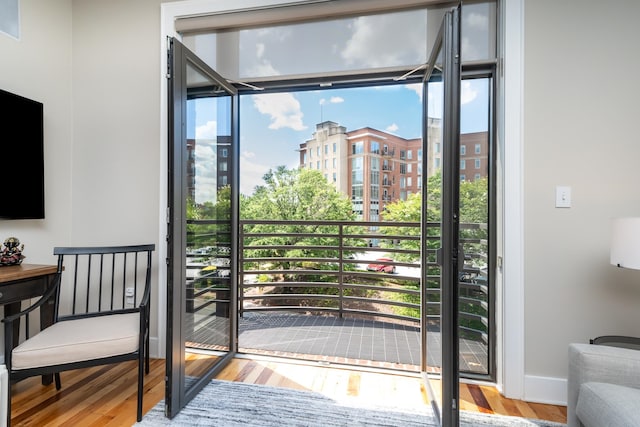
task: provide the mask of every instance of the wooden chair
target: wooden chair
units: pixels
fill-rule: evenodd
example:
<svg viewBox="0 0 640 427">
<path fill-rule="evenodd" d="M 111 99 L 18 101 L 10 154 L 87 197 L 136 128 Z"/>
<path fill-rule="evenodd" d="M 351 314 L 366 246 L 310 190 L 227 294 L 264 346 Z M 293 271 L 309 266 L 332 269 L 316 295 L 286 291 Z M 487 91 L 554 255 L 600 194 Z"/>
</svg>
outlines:
<svg viewBox="0 0 640 427">
<path fill-rule="evenodd" d="M 43 384 L 50 383 L 53 374 L 57 390 L 61 389 L 60 372 L 70 370 L 138 359 L 138 386 L 137 421 L 142 420 L 142 409 L 144 372 L 149 373 L 149 335 L 151 260 L 155 244 L 103 247 L 54 247 L 54 255 L 58 256 L 57 271 L 53 286 L 34 304 L 19 313 L 5 318 L 5 362 L 9 376 L 9 385 L 7 413 L 7 426 L 11 420 L 11 383 L 30 377 L 42 375 Z M 14 335 L 14 322 L 23 322 L 22 343 Z"/>
</svg>

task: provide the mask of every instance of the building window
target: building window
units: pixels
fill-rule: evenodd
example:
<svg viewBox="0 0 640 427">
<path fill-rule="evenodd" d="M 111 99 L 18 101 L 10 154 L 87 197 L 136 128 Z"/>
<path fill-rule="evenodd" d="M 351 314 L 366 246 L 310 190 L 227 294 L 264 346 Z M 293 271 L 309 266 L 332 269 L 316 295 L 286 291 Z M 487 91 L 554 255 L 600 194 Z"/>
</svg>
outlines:
<svg viewBox="0 0 640 427">
<path fill-rule="evenodd" d="M 408 174 L 412 173 L 412 164 L 410 163 L 408 164 L 407 165 L 407 173 L 410 173 Z"/>
<path fill-rule="evenodd" d="M 334 184 L 335 183 L 337 182 L 337 174 L 334 172 L 332 176 Z"/>
<path fill-rule="evenodd" d="M 222 156 L 223 158 L 227 158 L 228 156 L 228 149 L 225 148 L 221 150 Z"/>
<path fill-rule="evenodd" d="M 412 177 L 407 177 L 407 187 L 411 187 L 412 185 Z"/>
<path fill-rule="evenodd" d="M 481 152 L 481 144 L 475 144 L 475 154 L 480 154 Z"/>
<path fill-rule="evenodd" d="M 478 173 L 476 173 L 475 176 L 475 178 L 473 179 L 477 180 L 481 179 L 481 175 Z"/>
<path fill-rule="evenodd" d="M 475 169 L 480 169 L 481 165 L 481 160 L 479 159 L 475 159 Z"/>
<path fill-rule="evenodd" d="M 337 151 L 337 143 L 333 143 L 333 153 L 336 153 Z"/>
<path fill-rule="evenodd" d="M 375 141 L 371 141 L 370 144 L 370 152 L 376 154 L 380 154 L 380 146 L 379 142 Z"/>
<path fill-rule="evenodd" d="M 353 186 L 360 185 L 360 189 L 362 189 L 361 187 L 363 183 L 363 171 L 361 170 L 353 170 L 352 173 L 352 184 Z"/>
<path fill-rule="evenodd" d="M 422 160 L 422 155 L 423 153 L 422 149 L 419 149 L 417 152 L 419 162 L 420 161 Z"/>
<path fill-rule="evenodd" d="M 400 158 L 401 160 L 405 160 L 406 158 L 406 151 L 404 150 L 400 150 Z"/>
<path fill-rule="evenodd" d="M 466 155 L 466 145 L 461 145 L 460 148 L 460 155 Z"/>
<path fill-rule="evenodd" d="M 363 141 L 358 141 L 352 145 L 352 154 L 362 154 L 363 152 Z"/>
<path fill-rule="evenodd" d="M 221 162 L 219 164 L 220 171 L 225 172 L 228 170 L 227 162 L 225 161 Z"/>
<path fill-rule="evenodd" d="M 377 157 L 371 157 L 371 169 L 375 171 L 379 171 L 380 169 L 380 159 Z"/>
<path fill-rule="evenodd" d="M 316 163 L 316 169 L 320 170 L 320 162 L 319 159 Z"/>
<path fill-rule="evenodd" d="M 467 179 L 466 178 L 465 175 L 460 175 L 460 181 L 463 182 Z"/>
<path fill-rule="evenodd" d="M 335 158 L 332 159 L 333 164 L 333 168 L 335 169 L 337 164 L 337 159 Z"/>
<path fill-rule="evenodd" d="M 352 170 L 358 170 L 362 171 L 363 169 L 363 159 L 362 157 L 352 158 Z"/>
<path fill-rule="evenodd" d="M 460 159 L 460 168 L 461 170 L 465 170 L 466 168 L 466 162 L 463 158 L 461 161 Z"/>
<path fill-rule="evenodd" d="M 223 175 L 219 178 L 221 178 L 220 186 L 224 186 L 228 185 L 228 182 L 227 175 Z"/>
<path fill-rule="evenodd" d="M 407 172 L 407 164 L 403 163 L 401 163 L 400 166 L 400 174 L 406 174 Z"/>
<path fill-rule="evenodd" d="M 328 159 L 325 159 L 324 162 L 324 169 L 328 169 Z"/>
<path fill-rule="evenodd" d="M 408 150 L 407 153 L 407 159 L 411 160 L 412 158 L 412 150 Z"/>
</svg>

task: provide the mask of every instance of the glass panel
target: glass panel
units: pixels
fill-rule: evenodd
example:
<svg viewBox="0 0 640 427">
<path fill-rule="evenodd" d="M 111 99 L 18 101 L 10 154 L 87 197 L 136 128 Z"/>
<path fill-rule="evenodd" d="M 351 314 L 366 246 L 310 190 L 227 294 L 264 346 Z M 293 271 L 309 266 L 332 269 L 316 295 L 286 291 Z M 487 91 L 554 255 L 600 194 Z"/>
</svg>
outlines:
<svg viewBox="0 0 640 427">
<path fill-rule="evenodd" d="M 460 302 L 459 306 L 460 336 L 460 371 L 489 375 L 489 338 L 492 334 L 489 327 L 492 323 L 489 311 L 489 270 L 488 266 L 489 254 L 489 174 L 490 148 L 489 119 L 490 101 L 489 92 L 492 85 L 492 79 L 488 78 L 462 80 L 461 109 L 461 133 L 460 138 L 461 160 L 467 160 L 467 169 L 460 171 L 461 180 L 460 187 L 460 240 L 464 253 L 464 265 L 459 277 Z"/>
<path fill-rule="evenodd" d="M 443 53 L 440 48 L 434 68 L 427 82 L 427 97 L 425 113 L 426 127 L 426 151 L 427 155 L 424 160 L 427 172 L 423 214 L 426 218 L 426 228 L 422 235 L 426 237 L 423 243 L 423 247 L 426 270 L 423 274 L 425 285 L 423 291 L 423 336 L 426 335 L 426 346 L 423 357 L 423 370 L 427 375 L 427 385 L 431 387 L 430 397 L 434 403 L 434 411 L 439 414 L 439 410 L 442 406 L 442 381 L 434 381 L 429 379 L 440 378 L 442 371 L 442 363 L 443 351 L 442 343 L 441 302 L 441 288 L 443 280 L 438 251 L 442 248 L 442 223 L 443 161 L 442 157 L 443 147 L 443 119 L 444 97 L 442 69 Z"/>
<path fill-rule="evenodd" d="M 465 1 L 462 7 L 461 38 L 461 56 L 463 62 L 479 60 L 489 60 L 496 57 L 496 5 L 495 1 L 484 2 L 473 2 Z"/>
<path fill-rule="evenodd" d="M 20 33 L 19 8 L 19 0 L 0 0 L 0 10 L 3 10 L 0 14 L 0 31 L 15 38 L 19 38 Z"/>
<path fill-rule="evenodd" d="M 426 94 L 425 99 L 425 141 L 427 153 L 426 167 L 427 171 L 426 196 L 423 200 L 422 236 L 422 260 L 425 267 L 422 272 L 423 294 L 423 355 L 422 366 L 431 403 L 441 425 L 458 425 L 459 377 L 458 289 L 459 275 L 459 231 L 460 95 L 459 29 L 460 7 L 445 14 L 441 33 L 434 45 L 425 77 Z M 435 381 L 432 374 L 439 374 L 439 381 Z"/>
<path fill-rule="evenodd" d="M 445 11 L 450 9 L 450 5 L 439 5 L 424 9 L 323 21 L 299 23 L 218 33 L 206 33 L 184 34 L 183 42 L 207 63 L 229 78 L 242 79 L 352 71 L 391 67 L 405 67 L 425 63 L 427 59 L 424 47 L 432 44 Z M 496 58 L 496 1 L 466 1 L 462 8 L 462 61 L 490 60 Z M 295 53 L 293 62 L 291 52 Z"/>
<path fill-rule="evenodd" d="M 230 264 L 231 242 L 231 192 L 228 184 L 231 180 L 231 96 L 212 79 L 187 62 L 186 141 L 186 265 L 186 300 L 184 317 L 185 357 L 185 386 L 189 389 L 189 383 L 202 377 L 222 354 L 229 350 L 230 340 Z"/>
</svg>

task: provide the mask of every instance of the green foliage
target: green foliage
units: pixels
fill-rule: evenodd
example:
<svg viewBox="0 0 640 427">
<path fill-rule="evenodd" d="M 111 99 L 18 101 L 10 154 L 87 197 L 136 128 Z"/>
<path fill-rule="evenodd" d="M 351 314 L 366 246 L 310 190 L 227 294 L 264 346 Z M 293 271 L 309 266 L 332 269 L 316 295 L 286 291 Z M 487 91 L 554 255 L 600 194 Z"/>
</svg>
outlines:
<svg viewBox="0 0 640 427">
<path fill-rule="evenodd" d="M 349 198 L 337 190 L 332 184 L 328 183 L 319 171 L 306 169 L 288 169 L 284 166 L 280 166 L 274 170 L 270 170 L 263 177 L 264 185 L 257 186 L 253 195 L 246 199 L 241 212 L 241 219 L 287 220 L 291 221 L 302 220 L 344 220 L 349 221 L 355 219 Z"/>
<path fill-rule="evenodd" d="M 264 220 L 281 220 L 292 221 L 286 225 L 256 224 L 246 227 L 245 232 L 260 235 L 245 238 L 244 246 L 287 246 L 286 250 L 269 248 L 246 250 L 244 256 L 248 258 L 310 258 L 338 258 L 337 248 L 338 238 L 325 236 L 321 234 L 337 234 L 337 225 L 300 225 L 300 221 L 318 220 L 327 221 L 335 220 L 346 221 L 355 221 L 349 198 L 327 181 L 319 171 L 306 169 L 291 169 L 281 166 L 263 175 L 264 185 L 258 186 L 253 195 L 244 199 L 241 205 L 241 219 Z M 277 259 L 262 268 L 291 270 L 304 268 L 303 263 L 281 262 Z M 326 270 L 333 269 L 330 263 L 316 263 L 315 268 Z M 334 248 L 322 249 L 309 249 L 304 246 L 325 246 Z M 284 276 L 285 280 L 297 280 L 294 274 Z"/>
</svg>

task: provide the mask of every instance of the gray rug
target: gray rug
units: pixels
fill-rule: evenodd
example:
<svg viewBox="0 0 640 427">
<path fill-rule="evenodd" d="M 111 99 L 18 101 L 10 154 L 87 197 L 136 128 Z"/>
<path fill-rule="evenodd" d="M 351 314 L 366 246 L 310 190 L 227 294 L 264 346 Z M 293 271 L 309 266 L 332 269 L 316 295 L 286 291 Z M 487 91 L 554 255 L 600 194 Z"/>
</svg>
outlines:
<svg viewBox="0 0 640 427">
<path fill-rule="evenodd" d="M 436 426 L 432 411 L 426 408 L 366 406 L 353 400 L 336 401 L 319 393 L 282 388 L 217 380 L 213 380 L 171 421 L 164 416 L 164 400 L 151 409 L 136 426 L 183 426 L 187 427 L 202 426 L 244 427 L 248 426 L 263 427 L 354 427 L 358 426 L 375 427 L 423 427 Z M 559 427 L 565 425 L 546 421 L 465 412 L 461 412 L 461 426 L 468 427 L 476 426 Z"/>
</svg>

